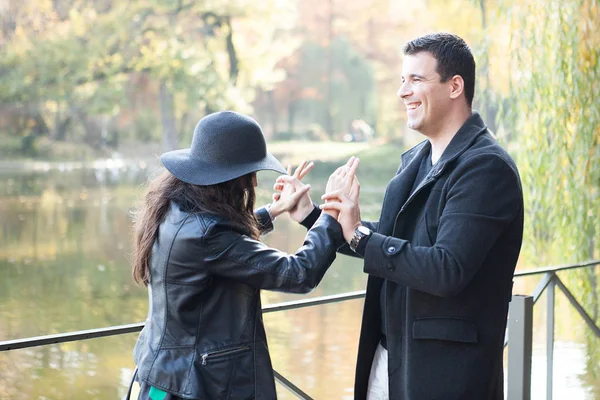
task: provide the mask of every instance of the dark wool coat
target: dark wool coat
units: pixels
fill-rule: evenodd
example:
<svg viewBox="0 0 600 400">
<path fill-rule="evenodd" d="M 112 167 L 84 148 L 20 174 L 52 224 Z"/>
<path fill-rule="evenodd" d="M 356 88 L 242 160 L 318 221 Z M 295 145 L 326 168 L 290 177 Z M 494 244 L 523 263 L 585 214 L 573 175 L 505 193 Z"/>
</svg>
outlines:
<svg viewBox="0 0 600 400">
<path fill-rule="evenodd" d="M 431 152 L 428 140 L 403 154 L 400 169 L 387 188 L 379 221 L 368 225 L 375 231 L 368 242 L 364 259 L 364 271 L 369 274 L 359 346 L 355 386 L 355 399 L 365 399 L 372 360 L 380 337 L 380 290 L 386 282 L 387 338 L 390 400 L 468 400 L 503 399 L 503 342 L 512 287 L 512 279 L 522 242 L 523 224 L 523 199 L 519 175 L 514 161 L 497 143 L 478 114 L 474 113 L 459 130 L 440 158 L 414 192 L 410 194 L 422 158 Z"/>
</svg>

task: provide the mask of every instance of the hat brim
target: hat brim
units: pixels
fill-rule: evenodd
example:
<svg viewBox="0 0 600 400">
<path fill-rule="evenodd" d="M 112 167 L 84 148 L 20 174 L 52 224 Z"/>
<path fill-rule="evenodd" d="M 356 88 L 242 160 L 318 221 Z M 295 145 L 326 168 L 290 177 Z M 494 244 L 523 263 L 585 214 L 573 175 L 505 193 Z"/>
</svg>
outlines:
<svg viewBox="0 0 600 400">
<path fill-rule="evenodd" d="M 283 166 L 271 153 L 267 152 L 267 156 L 262 159 L 251 163 L 226 165 L 210 163 L 190 157 L 190 148 L 163 153 L 160 158 L 162 163 L 169 172 L 182 181 L 196 185 L 212 185 L 228 181 L 250 173 L 262 170 L 271 170 L 283 174 L 287 174 L 286 170 Z"/>
</svg>

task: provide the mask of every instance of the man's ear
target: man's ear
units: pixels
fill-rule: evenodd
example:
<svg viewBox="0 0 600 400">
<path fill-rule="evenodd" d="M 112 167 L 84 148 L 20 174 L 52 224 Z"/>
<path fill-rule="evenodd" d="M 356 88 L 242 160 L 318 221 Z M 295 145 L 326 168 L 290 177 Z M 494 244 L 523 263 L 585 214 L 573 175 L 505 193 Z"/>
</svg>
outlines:
<svg viewBox="0 0 600 400">
<path fill-rule="evenodd" d="M 460 95 L 464 93 L 464 82 L 463 78 L 459 75 L 454 75 L 453 77 L 449 79 L 450 91 L 450 98 L 455 99 L 459 97 L 460 97 Z"/>
</svg>

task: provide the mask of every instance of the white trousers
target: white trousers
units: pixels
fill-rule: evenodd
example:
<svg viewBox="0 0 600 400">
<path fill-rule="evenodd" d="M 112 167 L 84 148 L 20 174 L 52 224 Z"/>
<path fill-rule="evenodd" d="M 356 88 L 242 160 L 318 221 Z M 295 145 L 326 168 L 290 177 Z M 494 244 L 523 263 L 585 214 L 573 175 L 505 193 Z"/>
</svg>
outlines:
<svg viewBox="0 0 600 400">
<path fill-rule="evenodd" d="M 367 395 L 367 400 L 389 400 L 388 364 L 388 351 L 380 344 L 378 344 L 374 357 L 370 372 Z"/>
</svg>

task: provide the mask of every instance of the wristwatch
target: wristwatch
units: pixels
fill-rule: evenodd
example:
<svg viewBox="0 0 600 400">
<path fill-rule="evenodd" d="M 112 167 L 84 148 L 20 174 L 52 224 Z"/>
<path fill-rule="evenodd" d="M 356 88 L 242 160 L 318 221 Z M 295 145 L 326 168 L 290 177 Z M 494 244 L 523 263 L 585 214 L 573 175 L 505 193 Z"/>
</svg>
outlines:
<svg viewBox="0 0 600 400">
<path fill-rule="evenodd" d="M 372 231 L 366 227 L 361 225 L 356 228 L 355 229 L 354 234 L 349 244 L 350 247 L 352 251 L 356 252 L 356 250 L 361 240 L 362 239 L 367 236 L 371 235 Z"/>
</svg>

